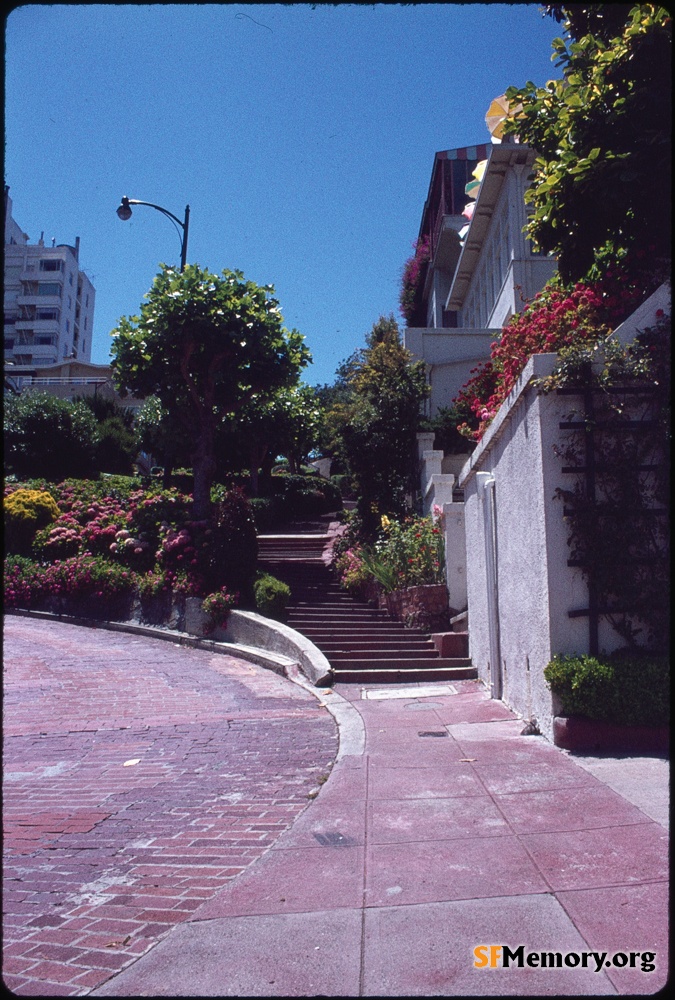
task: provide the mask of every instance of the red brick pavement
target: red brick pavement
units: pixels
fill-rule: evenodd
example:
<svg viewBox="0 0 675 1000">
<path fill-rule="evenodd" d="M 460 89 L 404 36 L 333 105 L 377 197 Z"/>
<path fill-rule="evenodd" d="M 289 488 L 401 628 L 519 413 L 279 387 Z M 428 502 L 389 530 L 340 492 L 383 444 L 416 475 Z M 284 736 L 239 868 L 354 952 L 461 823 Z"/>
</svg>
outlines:
<svg viewBox="0 0 675 1000">
<path fill-rule="evenodd" d="M 268 849 L 308 803 L 308 796 L 337 754 L 337 731 L 331 716 L 304 690 L 258 666 L 233 658 L 130 635 L 8 615 L 5 621 L 4 775 L 4 981 L 17 995 L 83 995 L 135 960 Z"/>
</svg>

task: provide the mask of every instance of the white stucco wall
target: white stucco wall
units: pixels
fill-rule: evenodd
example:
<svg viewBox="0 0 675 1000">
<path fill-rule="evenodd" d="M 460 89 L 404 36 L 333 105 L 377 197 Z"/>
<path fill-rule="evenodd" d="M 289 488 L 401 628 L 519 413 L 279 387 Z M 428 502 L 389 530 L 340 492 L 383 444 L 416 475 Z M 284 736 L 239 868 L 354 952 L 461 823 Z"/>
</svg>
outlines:
<svg viewBox="0 0 675 1000">
<path fill-rule="evenodd" d="M 446 571 L 446 577 L 450 608 L 458 612 L 464 611 L 467 607 L 466 556 L 465 503 L 455 503 L 451 502 L 442 504 L 443 512 Z"/>
<path fill-rule="evenodd" d="M 427 405 L 429 416 L 436 416 L 440 407 L 451 405 L 452 401 L 471 376 L 471 369 L 490 358 L 491 345 L 502 331 L 495 329 L 446 329 L 409 327 L 404 330 L 404 345 L 416 359 L 425 361 L 431 392 Z"/>
<path fill-rule="evenodd" d="M 535 715 L 544 734 L 552 735 L 552 700 L 542 672 L 556 652 L 586 652 L 588 647 L 588 619 L 569 618 L 568 610 L 587 606 L 587 590 L 580 570 L 566 566 L 569 552 L 561 502 L 554 499 L 555 488 L 564 485 L 561 462 L 553 447 L 560 442 L 559 423 L 569 408 L 569 397 L 541 396 L 531 384 L 532 378 L 550 374 L 557 355 L 536 355 L 531 361 L 459 477 L 465 492 L 467 591 L 471 658 L 485 684 L 492 685 L 494 667 L 490 655 L 485 526 L 476 473 L 489 472 L 494 477 L 497 532 L 497 592 L 500 658 L 504 701 L 524 717 Z"/>
</svg>

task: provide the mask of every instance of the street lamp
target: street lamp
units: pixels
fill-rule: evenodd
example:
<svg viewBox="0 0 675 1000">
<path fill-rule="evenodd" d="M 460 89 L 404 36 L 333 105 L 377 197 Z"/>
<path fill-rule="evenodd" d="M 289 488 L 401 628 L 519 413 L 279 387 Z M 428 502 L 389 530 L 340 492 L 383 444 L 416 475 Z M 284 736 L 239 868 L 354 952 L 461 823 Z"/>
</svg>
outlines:
<svg viewBox="0 0 675 1000">
<path fill-rule="evenodd" d="M 184 271 L 186 263 L 189 219 L 190 209 L 186 204 L 184 220 L 182 223 L 177 217 L 167 210 L 155 204 L 137 200 L 130 199 L 125 196 L 121 198 L 121 203 L 117 210 L 118 217 L 123 221 L 127 221 L 132 215 L 131 205 L 142 205 L 150 207 L 157 210 L 167 217 L 178 227 L 182 230 L 182 236 L 179 230 L 179 236 L 181 236 L 181 264 L 180 271 Z"/>
</svg>

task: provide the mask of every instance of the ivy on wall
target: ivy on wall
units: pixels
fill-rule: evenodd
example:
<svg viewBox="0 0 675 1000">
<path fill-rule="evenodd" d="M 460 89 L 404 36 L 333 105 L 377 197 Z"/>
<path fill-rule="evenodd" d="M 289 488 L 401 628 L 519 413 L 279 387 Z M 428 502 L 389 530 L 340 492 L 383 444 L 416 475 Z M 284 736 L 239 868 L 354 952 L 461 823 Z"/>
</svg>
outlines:
<svg viewBox="0 0 675 1000">
<path fill-rule="evenodd" d="M 573 487 L 558 490 L 569 531 L 570 564 L 579 566 L 589 584 L 589 614 L 606 618 L 628 647 L 643 646 L 658 651 L 668 647 L 670 607 L 669 585 L 670 381 L 670 318 L 663 316 L 654 328 L 643 331 L 627 349 L 612 339 L 592 346 L 576 345 L 562 351 L 555 372 L 540 384 L 543 391 L 558 390 L 581 398 L 583 404 L 573 410 L 565 426 L 570 432 L 567 444 L 559 450 L 564 472 L 577 477 Z"/>
</svg>

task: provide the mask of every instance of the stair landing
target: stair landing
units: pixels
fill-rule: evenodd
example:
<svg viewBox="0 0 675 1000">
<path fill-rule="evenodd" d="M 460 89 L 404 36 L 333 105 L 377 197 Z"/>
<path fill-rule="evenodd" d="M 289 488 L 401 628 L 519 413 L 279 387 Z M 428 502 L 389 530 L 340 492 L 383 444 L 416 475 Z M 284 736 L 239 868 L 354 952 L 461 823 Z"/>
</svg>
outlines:
<svg viewBox="0 0 675 1000">
<path fill-rule="evenodd" d="M 322 651 L 331 665 L 335 682 L 394 683 L 444 680 L 474 679 L 477 675 L 468 655 L 468 637 L 457 634 L 452 644 L 451 655 L 443 655 L 429 633 L 408 628 L 390 618 L 387 613 L 349 595 L 338 585 L 326 563 L 326 552 L 331 536 L 321 529 L 321 522 L 290 527 L 288 531 L 259 535 L 259 568 L 284 581 L 291 589 L 291 599 L 287 608 L 286 624 L 308 638 Z"/>
</svg>

